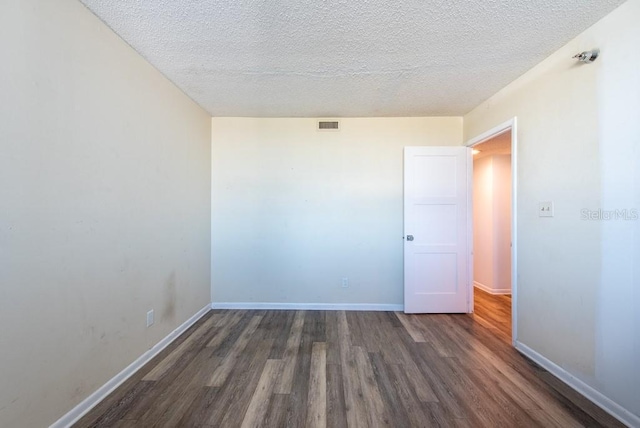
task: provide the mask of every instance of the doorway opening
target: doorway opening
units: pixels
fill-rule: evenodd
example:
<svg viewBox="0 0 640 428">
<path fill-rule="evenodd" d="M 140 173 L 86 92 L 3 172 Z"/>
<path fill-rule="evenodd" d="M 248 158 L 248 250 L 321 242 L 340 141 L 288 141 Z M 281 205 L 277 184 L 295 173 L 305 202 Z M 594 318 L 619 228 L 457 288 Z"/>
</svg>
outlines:
<svg viewBox="0 0 640 428">
<path fill-rule="evenodd" d="M 474 318 L 488 327 L 500 338 L 509 343 L 515 343 L 517 330 L 516 303 L 517 296 L 516 277 L 516 153 L 516 118 L 471 140 L 466 146 L 473 148 L 473 203 L 472 207 L 473 237 L 473 285 L 470 292 L 473 297 Z"/>
</svg>

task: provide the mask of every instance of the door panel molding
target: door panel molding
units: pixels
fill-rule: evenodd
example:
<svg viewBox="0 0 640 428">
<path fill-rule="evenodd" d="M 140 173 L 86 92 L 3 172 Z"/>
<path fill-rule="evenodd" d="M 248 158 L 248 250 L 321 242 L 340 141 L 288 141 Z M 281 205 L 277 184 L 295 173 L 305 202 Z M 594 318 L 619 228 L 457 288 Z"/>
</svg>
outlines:
<svg viewBox="0 0 640 428">
<path fill-rule="evenodd" d="M 471 150 L 463 146 L 453 147 L 420 146 L 416 147 L 405 147 L 404 158 L 404 237 L 414 237 L 404 241 L 404 300 L 406 313 L 465 313 L 470 311 L 469 298 L 471 283 L 469 272 L 470 247 L 469 243 L 471 178 L 470 174 Z"/>
</svg>

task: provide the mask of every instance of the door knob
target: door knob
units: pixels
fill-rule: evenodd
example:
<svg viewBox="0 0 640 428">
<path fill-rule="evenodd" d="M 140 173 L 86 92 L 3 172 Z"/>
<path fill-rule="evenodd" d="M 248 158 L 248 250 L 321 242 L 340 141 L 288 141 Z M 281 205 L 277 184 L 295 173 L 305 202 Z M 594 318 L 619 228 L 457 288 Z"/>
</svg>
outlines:
<svg viewBox="0 0 640 428">
<path fill-rule="evenodd" d="M 414 239 L 413 235 L 407 235 L 406 238 L 407 241 L 413 241 Z"/>
</svg>

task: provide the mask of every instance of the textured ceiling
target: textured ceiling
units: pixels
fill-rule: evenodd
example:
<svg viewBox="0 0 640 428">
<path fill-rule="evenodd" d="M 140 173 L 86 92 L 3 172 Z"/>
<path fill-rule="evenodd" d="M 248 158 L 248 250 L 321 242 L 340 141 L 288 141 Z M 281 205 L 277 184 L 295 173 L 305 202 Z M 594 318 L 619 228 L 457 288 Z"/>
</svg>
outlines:
<svg viewBox="0 0 640 428">
<path fill-rule="evenodd" d="M 623 0 L 409 0 L 404 1 L 360 0 L 306 0 L 292 1 L 238 0 L 80 0 L 145 58 L 213 116 L 306 117 L 406 116 L 463 115 L 502 88 L 619 5 Z"/>
</svg>

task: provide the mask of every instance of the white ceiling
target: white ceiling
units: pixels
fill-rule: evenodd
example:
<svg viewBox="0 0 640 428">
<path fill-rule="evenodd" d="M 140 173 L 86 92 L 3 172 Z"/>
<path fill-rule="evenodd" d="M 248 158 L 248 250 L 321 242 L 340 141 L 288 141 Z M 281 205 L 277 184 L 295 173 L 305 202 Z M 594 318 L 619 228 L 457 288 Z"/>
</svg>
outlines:
<svg viewBox="0 0 640 428">
<path fill-rule="evenodd" d="M 511 154 L 511 143 L 512 145 L 511 136 L 512 138 L 511 131 L 509 130 L 473 147 L 473 149 L 479 150 L 479 153 L 473 155 L 474 161 L 489 156 Z"/>
<path fill-rule="evenodd" d="M 138 52 L 213 116 L 300 117 L 422 116 L 463 115 L 529 69 L 619 5 L 624 0 L 409 0 L 401 1 L 363 0 L 220 0 L 80 0 Z"/>
</svg>

